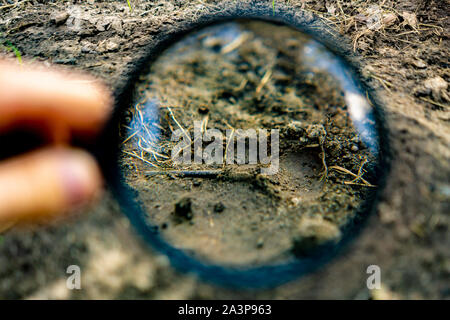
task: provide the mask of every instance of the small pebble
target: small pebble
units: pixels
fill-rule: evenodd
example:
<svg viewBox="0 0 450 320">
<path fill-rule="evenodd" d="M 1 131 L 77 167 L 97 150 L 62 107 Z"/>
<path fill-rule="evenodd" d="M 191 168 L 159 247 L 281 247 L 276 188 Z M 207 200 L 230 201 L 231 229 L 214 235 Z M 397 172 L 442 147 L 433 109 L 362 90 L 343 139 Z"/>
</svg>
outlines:
<svg viewBox="0 0 450 320">
<path fill-rule="evenodd" d="M 225 210 L 225 206 L 220 202 L 216 204 L 215 204 L 214 208 L 214 212 L 219 213 L 223 212 Z"/>
<path fill-rule="evenodd" d="M 57 25 L 60 25 L 66 22 L 66 21 L 69 17 L 69 14 L 66 12 L 61 12 L 55 15 L 51 18 L 51 21 Z"/>
<path fill-rule="evenodd" d="M 175 204 L 175 215 L 180 218 L 187 219 L 185 220 L 190 220 L 193 218 L 192 207 L 192 200 L 189 198 L 183 198 Z"/>
<path fill-rule="evenodd" d="M 201 186 L 201 182 L 202 184 L 201 180 L 196 179 L 196 180 L 193 181 L 193 185 L 194 187 L 198 187 Z"/>
<path fill-rule="evenodd" d="M 256 245 L 258 249 L 260 249 L 264 246 L 264 242 L 263 239 L 259 239 L 257 242 L 257 245 Z"/>
</svg>

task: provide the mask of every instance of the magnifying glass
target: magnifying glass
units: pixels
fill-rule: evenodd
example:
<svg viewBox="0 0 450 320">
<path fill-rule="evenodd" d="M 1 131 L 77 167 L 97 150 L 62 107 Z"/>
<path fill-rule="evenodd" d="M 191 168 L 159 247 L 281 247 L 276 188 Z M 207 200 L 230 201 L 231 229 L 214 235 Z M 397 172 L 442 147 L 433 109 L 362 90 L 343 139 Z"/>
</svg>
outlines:
<svg viewBox="0 0 450 320">
<path fill-rule="evenodd" d="M 264 6 L 251 9 L 234 9 L 220 15 L 204 16 L 195 23 L 179 26 L 177 32 L 160 36 L 137 65 L 124 89 L 118 96 L 115 115 L 103 138 L 98 152 L 108 181 L 124 212 L 147 243 L 167 256 L 175 267 L 221 285 L 240 287 L 264 287 L 278 285 L 312 271 L 335 256 L 347 242 L 355 238 L 372 210 L 387 170 L 386 156 L 388 147 L 376 97 L 359 79 L 353 54 L 333 35 L 316 23 L 306 22 L 292 11 L 274 13 Z"/>
</svg>

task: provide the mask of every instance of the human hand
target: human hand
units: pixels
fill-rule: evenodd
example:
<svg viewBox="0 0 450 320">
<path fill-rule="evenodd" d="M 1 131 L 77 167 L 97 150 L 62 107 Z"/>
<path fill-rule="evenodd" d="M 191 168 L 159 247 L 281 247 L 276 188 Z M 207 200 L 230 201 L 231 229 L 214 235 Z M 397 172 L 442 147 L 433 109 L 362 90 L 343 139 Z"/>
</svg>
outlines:
<svg viewBox="0 0 450 320">
<path fill-rule="evenodd" d="M 0 137 L 6 133 L 19 128 L 27 128 L 44 137 L 46 146 L 27 153 L 0 161 L 0 232 L 12 224 L 27 221 L 46 220 L 65 214 L 74 208 L 91 201 L 96 198 L 101 190 L 102 182 L 101 173 L 95 160 L 88 152 L 69 146 L 73 137 L 88 139 L 94 137 L 101 129 L 111 111 L 112 99 L 108 89 L 97 80 L 85 75 L 75 74 L 28 64 L 21 65 L 11 60 L 0 60 Z"/>
</svg>

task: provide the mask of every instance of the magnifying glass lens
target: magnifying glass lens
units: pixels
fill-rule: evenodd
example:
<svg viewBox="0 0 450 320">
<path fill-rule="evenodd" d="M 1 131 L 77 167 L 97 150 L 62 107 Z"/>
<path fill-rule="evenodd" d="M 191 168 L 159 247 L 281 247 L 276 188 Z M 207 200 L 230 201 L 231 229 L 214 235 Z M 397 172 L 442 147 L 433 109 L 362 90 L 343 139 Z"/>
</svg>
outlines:
<svg viewBox="0 0 450 320">
<path fill-rule="evenodd" d="M 237 20 L 209 26 L 192 32 L 166 49 L 143 73 L 137 85 L 134 100 L 121 124 L 120 164 L 124 181 L 134 192 L 135 198 L 146 214 L 147 220 L 167 243 L 200 261 L 227 266 L 256 266 L 287 262 L 314 255 L 315 249 L 339 242 L 346 227 L 361 215 L 365 203 L 375 195 L 379 159 L 379 141 L 373 109 L 367 95 L 343 60 L 312 38 L 290 27 L 262 21 Z"/>
</svg>

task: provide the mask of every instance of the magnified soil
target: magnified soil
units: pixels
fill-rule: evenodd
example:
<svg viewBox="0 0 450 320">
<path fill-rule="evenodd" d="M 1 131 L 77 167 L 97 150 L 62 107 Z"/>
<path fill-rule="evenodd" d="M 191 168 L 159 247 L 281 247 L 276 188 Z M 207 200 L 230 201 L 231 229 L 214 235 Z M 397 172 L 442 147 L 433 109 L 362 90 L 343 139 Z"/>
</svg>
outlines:
<svg viewBox="0 0 450 320">
<path fill-rule="evenodd" d="M 247 21 L 222 24 L 210 27 L 190 35 L 165 52 L 152 66 L 147 76 L 142 78 L 137 91 L 137 104 L 131 108 L 127 121 L 123 128 L 125 141 L 122 163 L 127 181 L 138 194 L 137 198 L 147 212 L 149 221 L 159 227 L 161 233 L 171 244 L 207 261 L 223 264 L 246 265 L 269 263 L 310 254 L 314 247 L 340 238 L 340 228 L 356 215 L 361 204 L 376 188 L 369 183 L 377 159 L 362 142 L 353 126 L 344 97 L 344 88 L 328 71 L 311 66 L 303 52 L 313 41 L 301 33 L 289 28 L 268 23 Z M 230 148 L 235 148 L 235 139 L 245 139 L 244 129 L 267 129 L 268 150 L 271 150 L 270 128 L 279 130 L 279 169 L 275 175 L 260 173 L 261 164 L 248 164 L 250 155 L 246 154 L 246 164 L 229 163 L 225 157 Z M 173 163 L 171 154 L 177 154 L 171 136 L 176 129 L 192 138 L 181 146 L 194 154 L 194 121 L 199 122 L 202 134 L 211 129 L 217 129 L 230 140 L 223 140 L 219 164 Z M 204 151 L 210 142 L 202 142 Z"/>
</svg>

